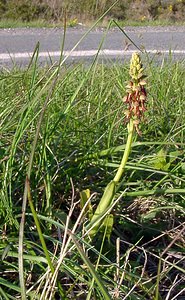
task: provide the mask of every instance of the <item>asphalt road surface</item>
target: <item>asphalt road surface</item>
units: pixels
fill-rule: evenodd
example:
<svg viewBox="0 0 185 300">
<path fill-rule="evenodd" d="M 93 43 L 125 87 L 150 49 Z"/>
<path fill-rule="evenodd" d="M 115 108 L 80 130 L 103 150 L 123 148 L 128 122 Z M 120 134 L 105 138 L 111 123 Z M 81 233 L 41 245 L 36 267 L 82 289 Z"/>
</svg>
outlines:
<svg viewBox="0 0 185 300">
<path fill-rule="evenodd" d="M 67 29 L 64 50 L 64 59 L 69 62 L 74 61 L 88 61 L 94 59 L 99 49 L 99 58 L 106 61 L 115 60 L 124 60 L 131 56 L 132 53 L 137 50 L 136 46 L 141 49 L 147 52 L 153 59 L 161 57 L 166 57 L 170 54 L 173 59 L 185 59 L 185 26 L 153 27 L 127 27 L 123 28 L 126 35 L 117 28 L 111 29 L 106 34 L 106 30 L 100 28 L 91 31 L 86 35 L 88 29 L 80 26 L 79 27 Z M 0 29 L 0 67 L 9 66 L 15 65 L 13 64 L 24 66 L 28 64 L 33 53 L 36 45 L 39 41 L 40 46 L 39 51 L 39 61 L 41 64 L 54 62 L 59 60 L 61 45 L 64 34 L 63 29 L 58 28 L 52 29 L 40 29 L 23 28 L 19 29 Z M 130 38 L 135 44 L 135 45 L 129 40 Z"/>
</svg>

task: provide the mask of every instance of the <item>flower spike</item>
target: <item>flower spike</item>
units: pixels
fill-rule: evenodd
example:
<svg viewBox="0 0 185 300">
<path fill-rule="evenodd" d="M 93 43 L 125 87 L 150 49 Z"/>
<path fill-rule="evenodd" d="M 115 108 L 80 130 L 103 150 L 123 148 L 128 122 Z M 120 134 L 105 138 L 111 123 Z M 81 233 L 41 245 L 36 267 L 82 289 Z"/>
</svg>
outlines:
<svg viewBox="0 0 185 300">
<path fill-rule="evenodd" d="M 127 95 L 123 98 L 123 102 L 128 106 L 126 111 L 125 112 L 125 118 L 128 123 L 132 118 L 136 130 L 139 135 L 141 135 L 141 132 L 140 132 L 138 127 L 140 123 L 141 120 L 143 119 L 144 113 L 146 110 L 146 106 L 145 106 L 147 95 L 145 88 L 146 82 L 144 79 L 146 75 L 143 75 L 143 69 L 140 57 L 138 53 L 134 53 L 132 56 L 130 64 L 130 69 L 129 73 L 131 77 L 131 79 L 126 88 Z"/>
</svg>

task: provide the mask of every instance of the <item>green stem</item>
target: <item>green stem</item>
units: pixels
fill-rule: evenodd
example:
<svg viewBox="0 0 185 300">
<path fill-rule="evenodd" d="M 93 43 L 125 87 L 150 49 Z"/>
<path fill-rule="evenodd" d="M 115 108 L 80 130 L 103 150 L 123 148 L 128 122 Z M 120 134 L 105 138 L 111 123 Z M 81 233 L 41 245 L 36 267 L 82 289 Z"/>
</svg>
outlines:
<svg viewBox="0 0 185 300">
<path fill-rule="evenodd" d="M 126 164 L 127 163 L 131 148 L 132 141 L 134 130 L 134 126 L 133 121 L 131 118 L 130 121 L 128 125 L 128 135 L 127 142 L 125 148 L 124 154 L 122 160 L 115 176 L 113 180 L 116 184 L 119 182 L 122 175 L 124 171 Z"/>
<path fill-rule="evenodd" d="M 133 135 L 134 131 L 134 127 L 133 120 L 131 119 L 128 125 L 128 136 L 126 145 L 122 160 L 115 176 L 113 180 L 109 182 L 104 191 L 104 193 L 100 201 L 92 218 L 89 225 L 94 227 L 90 230 L 90 235 L 93 236 L 96 234 L 100 225 L 100 220 L 103 216 L 108 208 L 111 204 L 113 200 L 115 194 L 116 186 L 118 183 L 123 173 L 130 153 Z"/>
</svg>

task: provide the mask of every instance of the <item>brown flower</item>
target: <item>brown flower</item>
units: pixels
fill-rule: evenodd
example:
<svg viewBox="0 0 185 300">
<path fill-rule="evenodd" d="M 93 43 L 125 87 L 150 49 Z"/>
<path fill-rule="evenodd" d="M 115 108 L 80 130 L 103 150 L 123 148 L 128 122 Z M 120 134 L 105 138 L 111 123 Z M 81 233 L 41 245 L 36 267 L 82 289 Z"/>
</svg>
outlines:
<svg viewBox="0 0 185 300">
<path fill-rule="evenodd" d="M 147 94 L 145 89 L 146 81 L 144 80 L 145 76 L 143 74 L 143 70 L 140 57 L 138 53 L 134 53 L 131 60 L 130 67 L 130 71 L 129 73 L 131 77 L 131 80 L 126 87 L 127 88 L 126 90 L 127 94 L 123 99 L 124 103 L 127 104 L 127 110 L 125 111 L 126 121 L 130 122 L 128 121 L 133 118 L 133 122 L 138 133 L 138 134 L 142 134 L 139 130 L 138 126 L 143 118 L 144 113 L 146 110 L 146 102 Z"/>
</svg>

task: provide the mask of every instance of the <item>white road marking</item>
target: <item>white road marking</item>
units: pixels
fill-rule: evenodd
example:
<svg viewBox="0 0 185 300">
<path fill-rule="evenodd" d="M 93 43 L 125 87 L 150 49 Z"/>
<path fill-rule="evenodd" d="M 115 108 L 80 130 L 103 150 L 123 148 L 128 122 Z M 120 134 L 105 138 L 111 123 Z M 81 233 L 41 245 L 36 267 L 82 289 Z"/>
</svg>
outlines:
<svg viewBox="0 0 185 300">
<path fill-rule="evenodd" d="M 133 53 L 137 51 L 135 50 L 115 50 L 103 49 L 105 50 L 100 50 L 98 53 L 98 50 L 92 50 L 72 51 L 64 51 L 63 54 L 66 57 L 89 57 L 94 56 L 98 54 L 100 56 L 129 56 Z M 1 53 L 0 56 L 0 60 L 7 60 L 24 59 L 31 58 L 33 54 L 33 52 L 19 52 L 17 53 Z M 185 50 L 175 50 L 151 49 L 147 49 L 149 50 L 144 50 L 149 54 L 164 54 L 181 55 L 185 55 Z M 38 57 L 42 58 L 47 57 L 47 58 L 52 57 L 60 57 L 61 52 L 59 51 L 50 51 L 46 52 L 40 52 Z"/>
</svg>

